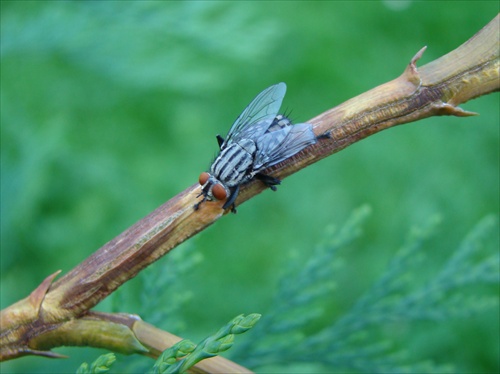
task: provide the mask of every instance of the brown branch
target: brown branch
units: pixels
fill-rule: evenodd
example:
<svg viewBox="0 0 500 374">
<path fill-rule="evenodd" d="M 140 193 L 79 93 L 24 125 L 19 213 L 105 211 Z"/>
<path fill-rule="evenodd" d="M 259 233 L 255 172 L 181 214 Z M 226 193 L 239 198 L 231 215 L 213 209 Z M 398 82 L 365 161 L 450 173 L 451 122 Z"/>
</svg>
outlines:
<svg viewBox="0 0 500 374">
<path fill-rule="evenodd" d="M 1 311 L 1 359 L 5 360 L 29 354 L 59 357 L 49 349 L 62 345 L 81 345 L 98 346 L 125 353 L 140 353 L 155 356 L 169 345 L 164 332 L 159 332 L 136 317 L 125 315 L 106 315 L 88 311 L 125 282 L 135 276 L 143 269 L 181 243 L 213 223 L 225 213 L 222 209 L 223 202 L 206 202 L 197 212 L 192 207 L 198 201 L 199 186 L 195 184 L 179 194 L 108 243 L 56 282 L 51 284 L 58 272 L 49 277 L 28 297 Z M 499 18 L 498 16 L 471 39 L 452 52 L 418 69 L 416 63 L 426 48 L 417 53 L 401 76 L 352 99 L 314 118 L 310 122 L 317 134 L 330 134 L 331 138 L 325 139 L 270 169 L 269 173 L 281 179 L 364 138 L 387 128 L 437 115 L 469 116 L 474 114 L 460 109 L 458 105 L 474 98 L 500 89 L 499 72 Z M 262 183 L 252 182 L 242 187 L 236 203 L 240 204 L 264 190 Z M 244 368 L 233 366 L 229 369 L 225 365 L 224 370 L 245 372 Z M 215 372 L 223 366 L 200 369 Z"/>
</svg>

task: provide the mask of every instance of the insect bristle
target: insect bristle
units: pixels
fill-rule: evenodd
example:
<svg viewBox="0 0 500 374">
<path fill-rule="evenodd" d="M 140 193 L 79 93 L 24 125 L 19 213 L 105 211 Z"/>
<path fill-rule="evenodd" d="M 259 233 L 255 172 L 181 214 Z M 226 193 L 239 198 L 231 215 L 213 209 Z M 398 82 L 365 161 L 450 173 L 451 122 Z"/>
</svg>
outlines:
<svg viewBox="0 0 500 374">
<path fill-rule="evenodd" d="M 293 109 L 290 109 L 286 108 L 288 109 L 284 110 L 282 115 L 288 119 L 291 123 L 294 123 L 295 122 L 294 118 L 293 121 L 291 116 Z"/>
</svg>

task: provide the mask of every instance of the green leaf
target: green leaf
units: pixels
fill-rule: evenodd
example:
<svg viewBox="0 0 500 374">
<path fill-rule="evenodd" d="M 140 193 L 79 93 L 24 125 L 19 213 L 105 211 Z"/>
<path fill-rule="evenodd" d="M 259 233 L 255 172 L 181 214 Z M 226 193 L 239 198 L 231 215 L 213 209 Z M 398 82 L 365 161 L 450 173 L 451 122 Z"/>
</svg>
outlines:
<svg viewBox="0 0 500 374">
<path fill-rule="evenodd" d="M 439 229 L 440 217 L 432 217 L 425 224 L 410 230 L 406 241 L 396 253 L 384 272 L 343 315 L 330 315 L 320 308 L 315 308 L 316 303 L 324 306 L 326 300 L 337 300 L 332 287 L 325 287 L 336 282 L 340 287 L 350 287 L 350 282 L 355 282 L 360 269 L 353 263 L 346 283 L 334 280 L 343 262 L 338 255 L 361 231 L 361 224 L 368 212 L 368 208 L 362 208 L 354 213 L 339 230 L 327 229 L 322 244 L 313 250 L 309 261 L 300 264 L 301 268 L 288 271 L 284 276 L 271 310 L 255 330 L 253 341 L 236 346 L 231 352 L 238 362 L 248 367 L 259 368 L 265 371 L 267 367 L 283 369 L 284 365 L 316 364 L 315 370 L 331 371 L 405 373 L 450 373 L 458 370 L 449 363 L 440 363 L 408 354 L 411 348 L 413 327 L 422 321 L 434 323 L 484 312 L 498 306 L 498 287 L 500 280 L 499 252 L 489 239 L 498 235 L 498 217 L 489 216 L 480 221 L 465 238 L 462 243 L 435 272 L 421 270 L 436 267 L 426 248 Z M 318 325 L 319 320 L 329 322 Z"/>
<path fill-rule="evenodd" d="M 189 369 L 197 363 L 204 359 L 212 357 L 226 351 L 233 346 L 234 339 L 234 335 L 243 333 L 254 327 L 260 318 L 260 314 L 251 314 L 246 317 L 242 315 L 237 316 L 213 335 L 208 337 L 197 345 L 187 340 L 184 340 L 176 344 L 162 353 L 153 367 L 153 373 L 157 374 L 170 373 L 182 373 Z"/>
</svg>

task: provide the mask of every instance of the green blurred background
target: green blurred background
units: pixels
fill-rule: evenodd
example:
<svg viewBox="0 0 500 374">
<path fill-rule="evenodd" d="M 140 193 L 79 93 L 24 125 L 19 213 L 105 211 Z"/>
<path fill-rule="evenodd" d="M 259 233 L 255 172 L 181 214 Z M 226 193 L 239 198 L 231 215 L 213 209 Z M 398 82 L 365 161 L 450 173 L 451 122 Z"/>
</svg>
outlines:
<svg viewBox="0 0 500 374">
<path fill-rule="evenodd" d="M 289 87 L 282 109 L 292 110 L 292 119 L 302 122 L 354 96 L 400 75 L 414 54 L 424 46 L 429 46 L 419 64 L 430 62 L 462 44 L 496 16 L 499 9 L 498 1 L 247 2 L 87 2 L 1 1 L 1 308 L 29 294 L 46 276 L 60 269 L 65 273 L 111 239 L 182 190 L 195 183 L 200 172 L 207 169 L 217 150 L 216 133 L 225 134 L 234 120 L 255 95 L 268 86 L 284 80 Z M 274 293 L 281 270 L 293 251 L 304 259 L 328 224 L 341 224 L 355 207 L 368 203 L 373 212 L 366 225 L 365 234 L 346 257 L 353 274 L 349 289 L 339 289 L 337 310 L 347 309 L 365 288 L 378 277 L 411 228 L 438 213 L 444 218 L 435 245 L 436 262 L 448 256 L 468 231 L 486 214 L 499 212 L 499 116 L 498 93 L 463 104 L 462 108 L 481 114 L 470 118 L 436 117 L 392 129 L 365 140 L 286 179 L 276 193 L 267 191 L 238 208 L 238 215 L 228 215 L 190 241 L 190 252 L 203 254 L 203 261 L 179 281 L 192 297 L 183 308 L 187 338 L 202 338 L 239 313 L 264 312 Z M 442 362 L 455 362 L 471 372 L 499 372 L 498 310 L 444 327 Z M 73 372 L 83 360 L 92 360 L 103 351 L 85 348 L 61 348 L 56 351 L 72 356 L 66 361 L 28 357 L 2 364 L 1 372 Z M 122 297 L 135 292 L 133 282 L 122 287 Z M 137 313 L 140 307 L 129 300 L 126 312 Z M 168 271 L 168 257 L 153 265 Z"/>
</svg>

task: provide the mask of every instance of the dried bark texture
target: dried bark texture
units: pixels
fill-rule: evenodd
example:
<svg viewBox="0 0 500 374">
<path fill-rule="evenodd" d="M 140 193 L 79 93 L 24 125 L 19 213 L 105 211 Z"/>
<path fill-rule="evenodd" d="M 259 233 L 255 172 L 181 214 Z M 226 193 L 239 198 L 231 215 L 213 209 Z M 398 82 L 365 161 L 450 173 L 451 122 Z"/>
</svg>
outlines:
<svg viewBox="0 0 500 374">
<path fill-rule="evenodd" d="M 112 240 L 56 282 L 52 282 L 59 272 L 50 276 L 28 297 L 1 311 L 1 361 L 25 355 L 40 355 L 50 357 L 61 357 L 49 349 L 63 345 L 104 347 L 117 352 L 146 354 L 154 357 L 170 345 L 167 334 L 130 315 L 112 315 L 90 312 L 92 308 L 126 281 L 137 275 L 140 271 L 187 239 L 209 226 L 226 213 L 222 209 L 223 202 L 206 202 L 196 212 L 192 206 L 198 201 L 199 187 L 197 183 L 179 194 Z M 460 109 L 458 105 L 476 97 L 499 90 L 499 34 L 500 19 L 499 15 L 463 45 L 446 55 L 418 69 L 416 63 L 426 48 L 418 52 L 401 76 L 354 98 L 310 120 L 317 135 L 329 134 L 331 138 L 326 138 L 289 159 L 269 169 L 266 173 L 281 179 L 370 135 L 394 126 L 437 115 L 467 116 L 475 114 Z M 218 357 L 200 363 L 197 367 L 200 372 L 247 372 L 245 368 Z M 265 189 L 261 182 L 252 182 L 242 187 L 236 202 L 237 206 Z"/>
</svg>

